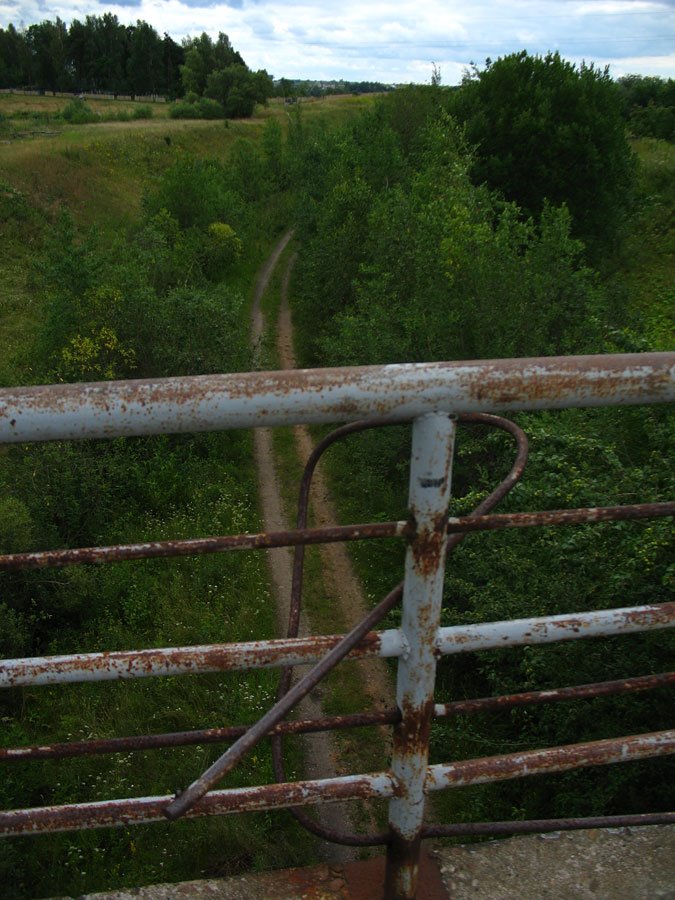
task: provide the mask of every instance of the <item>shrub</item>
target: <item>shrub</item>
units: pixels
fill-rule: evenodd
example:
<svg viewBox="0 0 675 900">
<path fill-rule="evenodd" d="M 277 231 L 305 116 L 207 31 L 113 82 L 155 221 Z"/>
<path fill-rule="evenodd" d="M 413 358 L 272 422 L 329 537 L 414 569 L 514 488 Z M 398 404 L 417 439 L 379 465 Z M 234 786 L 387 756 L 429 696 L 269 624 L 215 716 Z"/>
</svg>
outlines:
<svg viewBox="0 0 675 900">
<path fill-rule="evenodd" d="M 153 117 L 154 112 L 152 107 L 148 104 L 141 104 L 133 109 L 132 116 L 133 120 L 150 119 Z"/>
<path fill-rule="evenodd" d="M 233 228 L 228 224 L 220 222 L 214 222 L 208 226 L 205 249 L 206 255 L 203 268 L 208 277 L 216 280 L 240 258 L 243 251 L 243 244 Z"/>
<path fill-rule="evenodd" d="M 61 112 L 61 117 L 72 124 L 87 124 L 100 121 L 100 116 L 96 113 L 82 100 L 78 99 L 74 99 L 67 104 Z"/>
<path fill-rule="evenodd" d="M 225 111 L 221 104 L 217 101 L 206 98 L 200 98 L 195 102 L 187 102 L 183 101 L 172 104 L 169 108 L 169 117 L 179 119 L 220 119 L 225 118 Z"/>
<path fill-rule="evenodd" d="M 229 188 L 225 170 L 217 162 L 184 156 L 165 173 L 156 191 L 144 199 L 144 206 L 150 217 L 165 209 L 184 229 L 193 227 L 204 228 L 213 222 L 222 221 L 232 222 L 234 228 L 241 228 L 243 200 Z"/>
<path fill-rule="evenodd" d="M 177 119 L 183 119 L 196 118 L 194 104 L 183 101 L 179 101 L 170 105 L 168 112 L 170 118 Z"/>
<path fill-rule="evenodd" d="M 197 102 L 197 107 L 199 111 L 199 117 L 206 119 L 220 119 L 225 117 L 225 111 L 222 105 L 216 100 L 206 98 L 202 98 Z"/>
</svg>

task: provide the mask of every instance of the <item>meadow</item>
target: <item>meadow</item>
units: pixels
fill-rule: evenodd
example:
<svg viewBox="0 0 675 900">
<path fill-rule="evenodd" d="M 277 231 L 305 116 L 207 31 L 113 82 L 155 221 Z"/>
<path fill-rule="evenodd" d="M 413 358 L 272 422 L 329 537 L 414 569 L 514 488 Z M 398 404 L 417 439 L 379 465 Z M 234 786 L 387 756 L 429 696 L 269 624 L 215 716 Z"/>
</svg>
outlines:
<svg viewBox="0 0 675 900">
<path fill-rule="evenodd" d="M 564 208 L 549 210 L 536 222 L 471 181 L 471 155 L 447 115 L 447 95 L 412 88 L 389 97 L 330 97 L 289 107 L 275 100 L 249 120 L 204 122 L 168 119 L 166 105 L 154 104 L 151 118 L 135 119 L 131 101 L 86 101 L 105 121 L 76 125 L 60 116 L 67 99 L 0 94 L 0 386 L 249 369 L 248 324 L 253 277 L 284 229 L 296 223 L 299 257 L 291 292 L 302 364 L 323 365 L 484 356 L 667 349 L 674 329 L 672 213 L 675 155 L 673 144 L 644 138 L 631 141 L 638 160 L 632 211 L 624 223 L 621 251 L 590 262 Z M 0 453 L 0 548 L 7 551 L 259 530 L 249 434 L 14 447 Z M 2 656 L 176 645 L 271 636 L 275 613 L 261 555 L 121 564 L 4 576 Z M 665 598 L 673 582 L 667 522 L 470 540 L 453 557 L 447 578 L 444 624 L 568 610 L 647 602 Z M 0 842 L 0 871 L 9 898 L 83 892 L 304 863 L 317 858 L 317 846 L 283 813 Z M 264 671 L 248 678 L 217 676 L 12 691 L 0 698 L 4 746 L 250 722 L 271 701 L 275 678 Z M 506 510 L 667 499 L 674 482 L 663 464 L 672 440 L 672 418 L 659 409 L 518 417 L 534 441 L 527 479 Z M 529 650 L 481 656 L 441 668 L 438 700 L 563 683 L 642 674 L 666 668 L 670 645 L 659 636 L 606 642 L 604 650 Z M 192 748 L 78 761 L 13 764 L 0 788 L 3 807 L 171 792 L 212 759 L 218 748 Z M 447 813 L 472 818 L 634 811 L 667 805 L 668 769 L 662 763 L 616 767 L 608 779 L 589 773 L 540 782 L 534 788 L 477 788 L 452 795 Z M 663 727 L 668 697 L 659 693 L 651 703 L 603 701 L 537 717 L 516 714 L 433 727 L 434 759 L 480 754 Z M 408 445 L 404 428 L 363 435 L 330 453 L 329 465 L 342 522 L 405 516 Z M 509 463 L 509 447 L 501 438 L 469 431 L 461 437 L 453 512 L 468 512 Z M 351 548 L 368 596 L 378 599 L 400 570 L 401 548 L 371 544 Z M 269 755 L 263 747 L 227 783 L 258 783 L 272 779 Z M 333 630 L 321 607 L 320 566 L 310 560 L 309 599 L 321 628 Z M 326 699 L 329 712 L 351 712 L 353 686 L 348 680 Z M 285 469 L 298 473 L 291 437 L 280 432 L 275 444 Z M 266 301 L 271 323 L 278 303 L 278 280 Z M 270 335 L 264 365 L 276 364 Z"/>
<path fill-rule="evenodd" d="M 243 122 L 187 122 L 160 118 L 79 125 L 58 124 L 58 134 L 6 138 L 0 146 L 1 317 L 0 382 L 10 384 L 247 369 L 252 364 L 248 344 L 248 311 L 254 275 L 291 216 L 288 198 L 271 177 L 261 148 L 268 120 L 289 121 L 285 108 L 274 104 L 259 117 Z M 4 550 L 103 543 L 260 530 L 249 435 L 237 434 L 15 447 L 0 455 Z M 235 557 L 77 568 L 5 579 L 3 656 L 190 644 L 272 637 L 276 617 L 261 554 Z M 291 865 L 316 859 L 314 843 L 284 813 L 161 826 L 2 841 L 0 859 L 5 896 L 18 898 L 81 892 Z M 251 722 L 269 705 L 277 680 L 272 672 L 248 676 L 212 676 L 7 692 L 1 697 L 4 746 Z M 4 807 L 172 792 L 204 768 L 220 748 L 202 747 L 12 766 L 0 789 Z M 59 110 L 60 98 L 0 95 L 2 119 L 17 130 Z M 268 748 L 262 748 L 229 781 L 233 786 L 273 780 Z M 354 103 L 327 102 L 341 117 Z M 214 218 L 228 227 L 215 232 L 207 228 Z M 181 199 L 194 187 L 189 204 L 180 210 Z M 291 775 L 300 758 L 291 750 Z M 104 115 L 113 101 L 99 103 Z"/>
</svg>

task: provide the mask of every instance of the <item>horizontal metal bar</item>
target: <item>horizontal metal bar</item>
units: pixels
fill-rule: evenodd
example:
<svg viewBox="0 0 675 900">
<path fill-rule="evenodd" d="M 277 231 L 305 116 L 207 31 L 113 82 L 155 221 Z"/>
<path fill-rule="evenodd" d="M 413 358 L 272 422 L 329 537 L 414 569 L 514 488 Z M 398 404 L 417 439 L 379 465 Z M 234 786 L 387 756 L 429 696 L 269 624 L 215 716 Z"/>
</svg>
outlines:
<svg viewBox="0 0 675 900">
<path fill-rule="evenodd" d="M 0 748 L 0 762 L 23 761 L 33 759 L 66 758 L 91 755 L 229 742 L 243 735 L 250 726 L 229 726 L 225 727 L 159 734 L 69 742 L 14 748 Z M 358 713 L 304 720 L 283 721 L 271 728 L 268 734 L 286 736 L 350 728 L 388 725 L 400 721 L 400 711 L 393 709 L 370 713 Z"/>
<path fill-rule="evenodd" d="M 470 836 L 507 835 L 534 833 L 546 833 L 586 829 L 607 828 L 643 827 L 653 825 L 662 825 L 675 823 L 675 812 L 667 812 L 576 818 L 486 822 L 476 823 L 456 823 L 425 826 L 423 833 L 424 838 Z"/>
<path fill-rule="evenodd" d="M 499 529 L 590 524 L 675 515 L 675 501 L 605 507 L 593 507 L 506 514 L 497 514 L 477 516 L 449 517 L 447 525 L 448 533 L 466 533 Z"/>
<path fill-rule="evenodd" d="M 445 704 L 434 704 L 434 717 L 441 718 L 478 713 L 493 712 L 517 707 L 546 704 L 552 702 L 580 700 L 604 696 L 610 696 L 652 690 L 675 685 L 675 671 L 657 674 L 611 681 L 505 695 L 455 701 Z"/>
<path fill-rule="evenodd" d="M 462 413 L 664 402 L 675 399 L 675 353 L 644 353 L 414 364 L 251 373 L 132 381 L 11 388 L 0 390 L 0 442 L 20 442 L 206 431 L 236 428 L 328 422 L 364 417 L 411 419 L 435 411 Z"/>
<path fill-rule="evenodd" d="M 411 537 L 415 527 L 407 520 L 379 523 L 371 523 L 220 536 L 55 550 L 0 555 L 0 571 L 61 567 L 74 564 L 99 564 L 140 559 L 161 558 L 245 550 L 258 550 L 282 547 L 394 537 Z M 461 516 L 448 518 L 447 534 L 459 534 L 508 528 L 587 524 L 675 515 L 675 501 L 605 507 L 580 508 L 523 513 Z"/>
<path fill-rule="evenodd" d="M 428 767 L 426 792 L 462 785 L 502 780 L 596 765 L 602 765 L 661 756 L 675 752 L 675 730 L 526 752 Z M 191 817 L 258 811 L 349 800 L 388 799 L 397 795 L 399 788 L 390 772 L 347 776 L 328 779 L 214 791 L 207 794 L 184 815 Z M 0 837 L 101 827 L 125 826 L 166 820 L 165 811 L 174 796 L 135 798 L 0 812 Z"/>
<path fill-rule="evenodd" d="M 10 748 L 0 748 L 0 761 L 5 762 L 52 758 L 63 758 L 226 742 L 236 739 L 246 732 L 249 726 L 229 726 L 225 727 L 159 734 L 78 741 Z M 507 695 L 470 699 L 435 705 L 433 713 L 436 718 L 442 718 L 561 701 L 576 700 L 652 690 L 675 684 L 675 671 L 620 680 Z M 350 728 L 393 725 L 402 720 L 399 709 L 386 709 L 370 713 L 358 713 L 281 722 L 270 730 L 269 735 L 294 735 Z"/>
<path fill-rule="evenodd" d="M 430 766 L 428 771 L 426 791 L 431 792 L 448 788 L 514 779 L 527 776 L 563 772 L 573 769 L 669 755 L 675 753 L 675 729 L 659 732 L 536 750 Z"/>
<path fill-rule="evenodd" d="M 408 521 L 388 522 L 287 530 L 245 534 L 103 546 L 0 555 L 0 570 L 12 570 L 60 567 L 75 564 L 98 564 L 140 559 L 162 558 L 244 550 L 258 550 L 293 546 L 405 536 L 412 527 Z"/>
<path fill-rule="evenodd" d="M 343 635 L 320 636 L 197 646 L 94 653 L 6 660 L 0 661 L 0 688 L 92 681 L 116 680 L 157 676 L 195 674 L 315 663 L 336 647 Z M 439 629 L 436 644 L 439 653 L 449 654 L 528 644 L 536 644 L 583 638 L 633 633 L 670 627 L 675 621 L 675 602 L 656 605 L 565 615 L 456 626 Z M 405 649 L 400 630 L 391 629 L 380 632 L 370 632 L 350 654 L 349 659 L 374 657 L 391 658 L 401 656 Z"/>
<path fill-rule="evenodd" d="M 264 641 L 125 651 L 77 654 L 19 660 L 5 660 L 0 663 L 0 688 L 33 685 L 115 680 L 159 676 L 199 674 L 309 664 L 318 662 L 342 640 L 343 634 L 302 638 L 286 638 Z M 371 632 L 349 656 L 353 659 L 377 656 L 388 657 L 399 656 L 404 648 L 397 629 L 383 632 Z"/>
<path fill-rule="evenodd" d="M 549 643 L 586 638 L 628 634 L 671 627 L 675 624 L 675 602 L 647 606 L 590 612 L 568 615 L 548 616 L 498 622 L 446 627 L 439 630 L 436 646 L 437 651 L 445 655 L 524 645 Z"/>
<path fill-rule="evenodd" d="M 396 788 L 393 778 L 388 772 L 374 774 L 344 776 L 329 779 L 267 785 L 210 792 L 185 813 L 186 818 L 259 811 L 361 799 L 388 798 L 394 795 Z M 156 822 L 166 822 L 165 809 L 176 798 L 172 795 L 134 798 L 0 812 L 0 837 L 104 827 L 133 825 Z"/>
</svg>

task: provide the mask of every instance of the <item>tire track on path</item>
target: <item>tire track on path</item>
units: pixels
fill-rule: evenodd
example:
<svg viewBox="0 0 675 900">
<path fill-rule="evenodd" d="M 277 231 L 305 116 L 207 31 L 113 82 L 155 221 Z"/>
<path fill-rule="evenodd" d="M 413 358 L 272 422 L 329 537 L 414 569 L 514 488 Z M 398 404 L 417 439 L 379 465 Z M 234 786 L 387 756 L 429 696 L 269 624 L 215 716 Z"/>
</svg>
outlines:
<svg viewBox="0 0 675 900">
<path fill-rule="evenodd" d="M 290 527 L 284 513 L 280 481 L 275 462 L 271 428 L 256 428 L 253 434 L 255 463 L 260 507 L 264 530 L 283 530 Z M 277 631 L 280 636 L 286 636 L 289 616 L 292 575 L 292 552 L 288 547 L 267 551 L 267 559 L 276 606 L 277 618 Z M 336 774 L 336 755 L 333 735 L 326 732 L 306 735 L 304 739 L 304 777 L 313 779 L 330 777 Z M 294 232 L 288 231 L 280 240 L 257 275 L 251 317 L 251 344 L 257 358 L 266 323 L 261 307 L 261 301 L 273 272 Z M 354 827 L 348 804 L 325 804 L 318 808 L 321 823 L 329 828 L 344 831 L 353 831 Z M 323 856 L 328 862 L 343 863 L 358 858 L 354 848 L 324 842 L 321 846 Z M 302 718 L 314 718 L 324 715 L 318 690 L 314 690 L 296 708 Z M 311 634 L 306 616 L 303 612 L 300 622 L 300 634 Z"/>
<path fill-rule="evenodd" d="M 345 544 L 341 543 L 332 543 L 319 546 L 324 574 L 323 581 L 327 596 L 337 606 L 344 621 L 344 628 L 348 630 L 364 618 L 369 609 L 369 605 Z M 353 664 L 359 668 L 361 686 L 370 707 L 395 706 L 395 693 L 393 683 L 385 663 L 378 658 Z M 277 329 L 277 346 L 281 369 L 298 368 L 293 345 L 293 328 L 289 300 L 290 279 L 296 256 L 289 260 L 283 278 Z M 336 509 L 330 497 L 328 483 L 320 462 L 313 477 L 310 498 L 310 507 L 316 527 L 335 525 L 338 521 Z M 293 430 L 298 455 L 304 467 L 315 445 L 308 428 L 304 426 L 296 426 Z M 388 729 L 380 729 L 381 738 L 388 741 L 390 736 Z"/>
</svg>

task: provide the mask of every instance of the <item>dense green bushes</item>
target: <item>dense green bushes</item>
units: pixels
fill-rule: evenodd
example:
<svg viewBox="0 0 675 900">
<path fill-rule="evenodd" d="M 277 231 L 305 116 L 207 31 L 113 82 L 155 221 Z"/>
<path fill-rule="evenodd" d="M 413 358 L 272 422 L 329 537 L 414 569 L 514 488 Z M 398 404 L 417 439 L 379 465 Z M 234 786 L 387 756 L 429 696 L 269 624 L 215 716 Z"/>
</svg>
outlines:
<svg viewBox="0 0 675 900">
<path fill-rule="evenodd" d="M 445 111 L 444 92 L 427 87 L 415 107 L 413 89 L 387 97 L 377 109 L 340 133 L 303 141 L 303 170 L 295 308 L 305 363 L 338 365 L 529 355 L 612 352 L 650 349 L 628 287 L 617 279 L 605 282 L 584 263 L 585 247 L 574 235 L 569 209 L 542 201 L 535 218 L 474 181 L 476 155 Z M 671 544 L 667 520 L 567 529 L 530 530 L 468 537 L 448 562 L 443 617 L 446 625 L 660 602 L 672 588 Z M 675 492 L 675 481 L 664 463 L 674 434 L 666 410 L 568 411 L 518 417 L 533 443 L 525 478 L 502 508 L 517 511 L 665 500 Z M 668 669 L 672 643 L 659 634 L 456 657 L 440 665 L 438 699 L 445 700 L 625 677 Z M 666 696 L 654 694 L 453 721 L 433 727 L 433 755 L 439 761 L 667 728 Z M 454 792 L 448 800 L 454 817 L 488 819 L 629 812 L 671 808 L 674 800 L 664 762 L 603 768 L 552 778 Z M 391 520 L 405 516 L 409 445 L 407 429 L 398 427 L 356 436 L 331 451 L 344 521 Z M 471 511 L 507 471 L 514 451 L 502 435 L 461 428 L 455 465 L 452 515 Z M 368 593 L 380 597 L 394 585 L 401 570 L 401 548 L 354 547 Z M 606 233 L 596 231 L 596 247 L 612 245 Z"/>
<path fill-rule="evenodd" d="M 635 161 L 626 140 L 621 93 L 606 71 L 583 65 L 579 69 L 555 53 L 543 57 L 531 56 L 524 51 L 487 63 L 450 96 L 450 109 L 465 126 L 467 139 L 476 149 L 471 172 L 477 184 L 485 183 L 519 205 L 527 215 L 539 216 L 547 203 L 557 206 L 566 204 L 571 214 L 574 234 L 583 239 L 593 253 L 596 264 L 617 248 L 633 198 Z"/>
<path fill-rule="evenodd" d="M 177 119 L 224 119 L 226 116 L 225 110 L 222 105 L 216 100 L 203 97 L 192 100 L 177 101 L 169 106 L 169 117 Z"/>
<path fill-rule="evenodd" d="M 274 230 L 272 178 L 260 178 L 255 194 L 265 201 L 265 214 L 238 189 L 250 170 L 240 171 L 246 154 L 240 152 L 230 166 L 177 154 L 177 163 L 148 183 L 142 216 L 128 232 L 79 231 L 65 212 L 45 227 L 41 212 L 8 184 L 0 185 L 0 223 L 41 238 L 31 277 L 32 296 L 42 313 L 34 347 L 26 349 L 28 378 L 35 383 L 196 374 L 250 369 L 245 289 Z M 9 552 L 259 531 L 249 435 L 237 433 L 12 446 L 0 457 L 0 550 Z M 239 554 L 154 562 L 135 562 L 3 575 L 1 655 L 7 657 L 224 642 L 273 636 L 275 620 L 261 555 Z M 70 894 L 304 862 L 313 850 L 283 814 L 245 820 L 228 816 L 205 822 L 6 840 L 0 844 L 0 873 L 7 898 Z M 54 688 L 5 691 L 0 698 L 3 746 L 186 730 L 254 720 L 269 705 L 275 690 L 276 675 L 266 672 Z M 222 750 L 221 746 L 21 764 L 10 769 L 0 784 L 1 808 L 172 793 L 198 775 Z M 261 748 L 227 782 L 233 786 L 273 780 L 268 748 Z"/>
<path fill-rule="evenodd" d="M 675 80 L 650 76 L 628 75 L 619 79 L 618 84 L 624 104 L 624 115 L 628 122 L 630 130 L 635 136 L 660 139 L 672 142 L 675 140 Z"/>
</svg>

